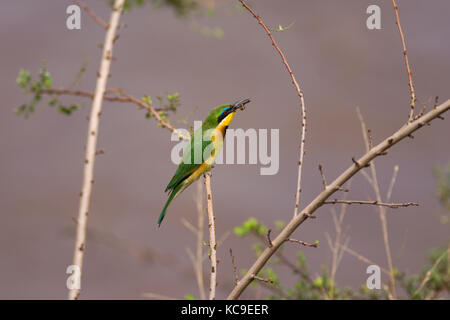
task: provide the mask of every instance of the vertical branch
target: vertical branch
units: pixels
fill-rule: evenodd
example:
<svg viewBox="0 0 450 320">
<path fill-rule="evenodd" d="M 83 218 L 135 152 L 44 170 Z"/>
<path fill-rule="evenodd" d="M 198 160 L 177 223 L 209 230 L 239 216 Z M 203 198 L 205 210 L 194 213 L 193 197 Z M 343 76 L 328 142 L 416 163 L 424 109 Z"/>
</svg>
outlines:
<svg viewBox="0 0 450 320">
<path fill-rule="evenodd" d="M 203 241 L 204 233 L 203 229 L 204 225 L 203 199 L 202 194 L 202 186 L 199 181 L 197 184 L 197 192 L 196 201 L 198 218 L 197 233 L 197 241 L 195 265 L 196 276 L 199 289 L 200 299 L 205 301 L 206 297 L 204 288 L 203 273 Z"/>
<path fill-rule="evenodd" d="M 87 219 L 92 188 L 94 172 L 94 165 L 98 133 L 99 119 L 102 107 L 102 102 L 105 90 L 110 68 L 114 38 L 122 10 L 123 5 L 125 0 L 116 0 L 111 14 L 109 26 L 106 33 L 101 62 L 89 122 L 89 128 L 87 140 L 82 188 L 79 207 L 73 264 L 79 267 L 81 276 L 85 245 L 86 235 Z M 77 299 L 80 293 L 80 289 L 73 289 L 69 291 L 68 299 L 72 300 Z"/>
<path fill-rule="evenodd" d="M 405 39 L 400 22 L 399 18 L 398 7 L 395 0 L 391 0 L 394 8 L 396 19 L 396 23 L 398 27 L 399 32 L 401 39 L 404 58 L 406 69 L 408 76 L 408 81 L 410 92 L 411 97 L 410 104 L 410 112 L 408 122 L 409 123 L 413 121 L 414 113 L 415 101 L 416 99 L 414 87 L 412 79 L 412 74 L 409 63 L 408 58 L 406 47 Z"/>
<path fill-rule="evenodd" d="M 397 298 L 394 273 L 392 259 L 389 242 L 388 232 L 387 228 L 386 211 L 385 207 L 381 206 L 378 206 L 380 219 L 382 230 L 383 238 L 388 264 L 390 275 L 390 280 L 391 292 L 394 299 Z M 371 176 L 371 184 L 376 196 L 376 199 L 378 203 L 382 202 L 381 196 L 377 179 L 377 175 L 374 161 L 370 162 Z M 370 142 L 366 125 L 358 107 L 357 111 L 359 119 L 361 123 L 362 134 L 363 136 L 367 152 L 372 149 L 370 147 Z"/>
<path fill-rule="evenodd" d="M 331 282 L 330 293 L 329 295 L 330 299 L 333 299 L 335 286 L 335 278 L 340 261 L 343 252 L 342 245 L 344 241 L 345 236 L 343 230 L 343 223 L 344 217 L 346 213 L 348 205 L 342 203 L 340 213 L 338 219 L 336 216 L 335 211 L 333 211 L 333 218 L 336 232 L 334 245 L 330 242 L 330 246 L 332 250 L 332 259 L 330 276 Z M 348 189 L 350 189 L 351 180 L 350 180 Z M 344 199 L 348 198 L 345 194 Z"/>
<path fill-rule="evenodd" d="M 211 174 L 207 173 L 205 176 L 205 185 L 207 200 L 207 210 L 209 221 L 209 231 L 210 239 L 209 243 L 210 251 L 211 271 L 210 282 L 210 293 L 209 297 L 211 301 L 215 299 L 215 294 L 217 283 L 217 263 L 216 250 L 217 248 L 215 236 L 215 219 L 213 211 L 213 207 L 211 187 Z"/>
<path fill-rule="evenodd" d="M 266 32 L 272 42 L 273 46 L 280 56 L 284 65 L 290 76 L 293 84 L 300 100 L 301 118 L 301 131 L 300 154 L 298 164 L 298 171 L 297 184 L 295 206 L 294 212 L 294 216 L 297 216 L 300 202 L 301 185 L 302 169 L 304 158 L 305 153 L 306 125 L 306 108 L 304 100 L 304 95 L 300 87 L 297 82 L 292 70 L 289 65 L 282 51 L 278 46 L 271 33 L 268 27 L 265 25 L 260 16 L 256 15 L 256 14 L 243 0 L 239 0 L 243 7 L 250 12 Z"/>
</svg>

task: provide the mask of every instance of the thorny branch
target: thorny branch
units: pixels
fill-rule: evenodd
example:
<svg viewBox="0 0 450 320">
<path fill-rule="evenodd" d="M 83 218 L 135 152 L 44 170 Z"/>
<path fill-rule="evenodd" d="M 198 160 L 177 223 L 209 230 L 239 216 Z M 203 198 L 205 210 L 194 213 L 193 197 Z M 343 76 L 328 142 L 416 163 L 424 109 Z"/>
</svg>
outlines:
<svg viewBox="0 0 450 320">
<path fill-rule="evenodd" d="M 272 256 L 292 233 L 312 214 L 335 192 L 347 182 L 351 178 L 364 167 L 368 165 L 371 161 L 387 150 L 391 148 L 396 144 L 416 131 L 420 129 L 442 114 L 450 109 L 450 100 L 448 100 L 425 114 L 420 118 L 412 122 L 407 126 L 402 126 L 401 128 L 374 147 L 357 160 L 358 166 L 354 163 L 332 182 L 328 186 L 328 188 L 320 193 L 302 210 L 300 214 L 292 218 L 290 222 L 285 227 L 276 238 L 272 240 L 272 246 L 265 249 L 240 281 L 238 285 L 232 290 L 227 299 L 237 299 L 247 287 L 253 278 L 252 275 L 258 273 Z"/>
<path fill-rule="evenodd" d="M 80 195 L 80 201 L 79 210 L 73 261 L 73 265 L 79 266 L 79 274 L 81 278 L 86 236 L 87 221 L 94 174 L 94 166 L 98 133 L 99 121 L 101 113 L 103 98 L 110 68 L 111 60 L 109 57 L 112 55 L 113 41 L 122 11 L 125 0 L 116 0 L 111 14 L 109 26 L 106 33 L 100 68 L 93 100 L 89 124 L 89 128 L 87 140 L 82 188 Z M 77 299 L 80 293 L 80 289 L 70 289 L 68 299 L 73 300 Z"/>
<path fill-rule="evenodd" d="M 352 200 L 343 200 L 333 199 L 335 200 L 325 201 L 324 200 L 324 204 L 346 204 L 350 205 L 353 204 L 372 205 L 381 206 L 392 208 L 396 208 L 414 206 L 419 206 L 419 204 L 415 202 L 401 203 L 387 203 L 379 202 L 376 200 L 372 201 Z"/>
<path fill-rule="evenodd" d="M 120 88 L 112 88 L 110 89 L 106 89 L 103 94 L 103 100 L 117 102 L 131 103 L 135 104 L 139 107 L 146 110 L 159 122 L 161 126 L 177 134 L 181 140 L 182 139 L 187 140 L 188 138 L 180 131 L 174 127 L 168 122 L 166 120 L 162 119 L 159 113 L 160 109 L 153 107 L 153 106 L 126 93 Z M 94 94 L 86 91 L 63 89 L 58 89 L 52 88 L 43 90 L 43 94 L 56 95 L 71 95 L 76 96 L 87 97 L 94 100 Z M 116 93 L 116 96 L 108 96 L 107 93 Z"/>
<path fill-rule="evenodd" d="M 378 206 L 380 219 L 382 230 L 384 244 L 390 273 L 390 284 L 392 296 L 395 300 L 397 298 L 395 282 L 394 269 L 392 261 L 392 257 L 389 242 L 387 225 L 386 212 L 385 207 L 382 206 Z M 377 203 L 382 203 L 379 187 L 376 170 L 375 163 L 371 161 L 370 166 L 372 176 L 371 179 L 371 184 L 376 196 Z M 362 133 L 366 148 L 367 153 L 372 150 L 369 139 L 368 134 L 369 131 L 366 129 L 366 125 L 362 116 L 357 108 L 358 116 L 360 120 Z M 407 135 L 410 136 L 411 134 Z"/>
<path fill-rule="evenodd" d="M 209 243 L 210 251 L 211 271 L 210 282 L 210 291 L 209 300 L 215 300 L 215 295 L 217 283 L 217 264 L 218 260 L 217 259 L 216 252 L 217 246 L 215 236 L 215 219 L 213 211 L 213 205 L 211 187 L 211 174 L 206 172 L 205 177 L 205 183 L 207 202 L 207 210 L 209 221 L 209 231 L 210 239 Z"/>
<path fill-rule="evenodd" d="M 82 2 L 78 0 L 73 0 L 74 4 L 75 3 L 88 13 L 94 21 L 95 21 L 102 27 L 107 30 L 109 26 L 105 21 L 94 13 L 87 5 Z"/>
<path fill-rule="evenodd" d="M 300 154 L 298 164 L 298 174 L 296 196 L 296 200 L 294 212 L 295 217 L 298 213 L 298 209 L 300 204 L 301 182 L 303 161 L 305 153 L 306 126 L 306 108 L 304 100 L 304 95 L 300 87 L 297 82 L 292 70 L 289 65 L 282 51 L 278 46 L 271 33 L 268 27 L 265 25 L 260 16 L 256 15 L 256 14 L 243 0 L 239 0 L 243 7 L 250 12 L 262 27 L 270 38 L 275 49 L 281 57 L 282 61 L 288 72 L 292 80 L 292 84 L 293 84 L 298 95 L 300 100 L 301 114 L 301 126 L 302 128 L 301 133 Z"/>
<path fill-rule="evenodd" d="M 401 39 L 404 58 L 406 68 L 408 76 L 408 83 L 410 91 L 411 98 L 410 103 L 410 112 L 408 122 L 412 122 L 413 120 L 415 103 L 416 99 L 414 87 L 412 79 L 412 74 L 409 63 L 408 58 L 406 47 L 405 39 L 400 22 L 399 18 L 398 7 L 395 0 L 391 0 L 394 8 L 396 19 L 396 23 L 398 27 L 399 32 Z"/>
</svg>

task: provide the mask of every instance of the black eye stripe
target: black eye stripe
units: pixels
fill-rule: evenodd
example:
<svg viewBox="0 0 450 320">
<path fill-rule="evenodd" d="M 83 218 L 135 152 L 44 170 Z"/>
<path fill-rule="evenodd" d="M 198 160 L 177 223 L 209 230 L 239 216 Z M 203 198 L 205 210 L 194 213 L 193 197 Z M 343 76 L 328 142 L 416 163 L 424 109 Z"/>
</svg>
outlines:
<svg viewBox="0 0 450 320">
<path fill-rule="evenodd" d="M 218 124 L 219 123 L 230 113 L 231 108 L 230 107 L 226 107 L 228 108 L 225 108 L 219 116 L 217 120 Z"/>
</svg>

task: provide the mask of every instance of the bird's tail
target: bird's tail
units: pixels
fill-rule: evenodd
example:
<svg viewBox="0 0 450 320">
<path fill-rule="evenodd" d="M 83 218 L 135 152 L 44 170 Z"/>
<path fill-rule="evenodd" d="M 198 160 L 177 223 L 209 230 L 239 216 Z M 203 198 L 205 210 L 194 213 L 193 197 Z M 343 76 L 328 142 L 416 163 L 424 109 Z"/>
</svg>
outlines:
<svg viewBox="0 0 450 320">
<path fill-rule="evenodd" d="M 166 211 L 169 205 L 176 196 L 180 191 L 182 188 L 184 184 L 182 183 L 181 183 L 175 187 L 171 192 L 168 199 L 165 204 L 163 209 L 158 219 L 158 227 L 159 227 L 165 217 Z"/>
</svg>

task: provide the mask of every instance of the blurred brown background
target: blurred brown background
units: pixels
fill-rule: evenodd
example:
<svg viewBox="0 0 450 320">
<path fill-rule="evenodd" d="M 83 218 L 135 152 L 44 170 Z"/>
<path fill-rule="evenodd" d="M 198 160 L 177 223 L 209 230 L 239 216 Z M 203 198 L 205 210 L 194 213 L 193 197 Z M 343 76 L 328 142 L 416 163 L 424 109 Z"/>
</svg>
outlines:
<svg viewBox="0 0 450 320">
<path fill-rule="evenodd" d="M 77 214 L 90 100 L 65 96 L 64 101 L 81 103 L 84 107 L 69 118 L 42 104 L 28 120 L 14 114 L 13 109 L 28 101 L 15 82 L 19 68 L 26 68 L 37 74 L 42 61 L 46 60 L 56 86 L 69 86 L 84 60 L 89 64 L 80 88 L 93 92 L 101 52 L 96 44 L 104 40 L 104 31 L 82 11 L 81 31 L 66 30 L 66 10 L 71 1 L 2 1 L 0 15 L 1 60 L 0 159 L 0 299 L 37 298 L 65 299 L 67 294 L 65 269 L 72 261 L 75 224 L 72 220 Z M 233 122 L 233 128 L 280 128 L 280 170 L 276 176 L 260 176 L 258 165 L 219 165 L 214 168 L 212 182 L 218 237 L 252 215 L 273 227 L 273 221 L 290 219 L 293 212 L 296 183 L 300 120 L 297 96 L 288 76 L 269 40 L 255 20 L 247 13 L 234 10 L 236 2 L 221 1 L 215 17 L 177 19 L 169 8 L 155 10 L 149 6 L 126 13 L 121 19 L 128 27 L 120 30 L 114 53 L 118 60 L 113 63 L 108 87 L 118 87 L 138 97 L 148 94 L 152 97 L 170 92 L 180 92 L 182 105 L 172 120 L 185 118 L 196 110 L 190 121 L 203 119 L 213 106 L 249 96 L 253 101 Z M 407 120 L 409 93 L 400 42 L 391 1 L 377 1 L 381 8 L 382 30 L 366 29 L 366 8 L 375 1 L 251 1 L 251 3 L 269 26 L 296 24 L 288 31 L 274 34 L 304 91 L 308 113 L 307 149 L 303 177 L 302 207 L 322 189 L 317 166 L 321 162 L 329 182 L 351 163 L 351 157 L 363 154 L 363 142 L 355 108 L 359 106 L 377 142 L 400 127 Z M 133 105 L 105 102 L 100 124 L 99 147 L 107 151 L 96 160 L 95 181 L 88 223 L 90 230 L 86 251 L 81 298 L 140 298 L 142 292 L 149 291 L 180 298 L 189 293 L 198 296 L 195 278 L 185 247 L 195 248 L 195 237 L 179 222 L 182 217 L 195 223 L 194 185 L 174 201 L 161 228 L 157 229 L 156 220 L 166 199 L 163 191 L 176 167 L 170 160 L 171 143 L 169 132 L 158 127 Z M 433 167 L 450 161 L 450 121 L 437 121 L 394 148 L 388 155 L 376 161 L 382 194 L 386 194 L 394 165 L 399 164 L 400 170 L 392 198 L 399 202 L 418 201 L 421 207 L 388 210 L 388 225 L 394 264 L 401 270 L 416 272 L 424 264 L 426 250 L 448 242 L 448 226 L 439 225 L 438 216 L 444 212 L 436 196 L 436 181 L 432 173 Z M 436 94 L 443 101 L 449 98 L 450 48 L 450 3 L 446 1 L 398 1 L 420 109 L 424 103 L 432 104 Z M 349 207 L 345 222 L 351 236 L 350 247 L 383 266 L 387 266 L 378 214 L 375 209 L 355 205 Z M 320 265 L 329 265 L 331 256 L 324 233 L 334 233 L 329 207 L 322 207 L 317 219 L 308 221 L 295 232 L 294 237 L 307 241 L 320 240 L 320 249 L 304 248 L 313 275 L 320 272 Z M 218 298 L 224 298 L 232 286 L 233 276 L 228 250 L 233 247 L 238 268 L 248 268 L 254 259 L 250 239 L 239 239 L 232 233 L 218 250 L 220 260 Z M 366 281 L 366 265 L 346 254 L 337 274 L 337 285 L 358 287 Z M 353 180 L 350 199 L 366 199 L 373 196 L 370 186 L 359 174 Z M 194 21 L 199 25 L 223 28 L 224 36 L 220 39 L 202 35 L 191 27 Z M 109 9 L 102 0 L 86 2 L 102 18 L 109 20 Z M 288 285 L 292 279 L 290 270 L 280 267 L 281 280 Z M 285 252 L 294 260 L 297 247 L 293 245 Z M 244 297 L 255 297 L 251 288 Z"/>
</svg>

